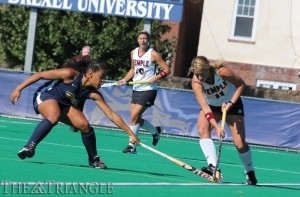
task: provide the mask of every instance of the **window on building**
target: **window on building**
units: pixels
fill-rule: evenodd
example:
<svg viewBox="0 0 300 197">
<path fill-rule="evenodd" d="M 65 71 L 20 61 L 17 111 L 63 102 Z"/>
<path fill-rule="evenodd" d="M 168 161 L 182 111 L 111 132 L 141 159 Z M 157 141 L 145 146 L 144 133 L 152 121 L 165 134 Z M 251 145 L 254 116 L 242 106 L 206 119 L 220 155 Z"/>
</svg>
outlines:
<svg viewBox="0 0 300 197">
<path fill-rule="evenodd" d="M 274 81 L 262 80 L 257 80 L 256 85 L 258 87 L 273 89 L 288 90 L 296 90 L 296 84 L 294 83 L 290 83 Z"/>
<path fill-rule="evenodd" d="M 258 1 L 260 0 L 236 0 L 235 2 L 235 6 L 233 18 L 233 26 L 231 32 L 231 39 L 240 40 L 250 41 L 254 41 L 255 37 L 255 31 L 257 15 L 258 5 Z"/>
</svg>

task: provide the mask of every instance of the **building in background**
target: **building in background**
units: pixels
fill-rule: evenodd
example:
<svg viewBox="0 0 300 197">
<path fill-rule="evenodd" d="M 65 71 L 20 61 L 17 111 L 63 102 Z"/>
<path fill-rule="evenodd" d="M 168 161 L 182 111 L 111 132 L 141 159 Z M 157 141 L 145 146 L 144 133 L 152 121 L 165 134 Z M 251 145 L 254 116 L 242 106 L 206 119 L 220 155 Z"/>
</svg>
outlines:
<svg viewBox="0 0 300 197">
<path fill-rule="evenodd" d="M 178 40 L 177 53 L 172 68 L 173 77 L 186 77 L 188 68 L 192 59 L 196 55 L 203 55 L 214 61 L 220 59 L 224 60 L 226 65 L 230 67 L 244 78 L 248 86 L 287 90 L 300 90 L 300 80 L 297 75 L 300 70 L 300 12 L 297 11 L 300 7 L 300 1 L 296 0 L 225 0 L 221 1 L 217 0 L 185 0 L 184 5 L 183 17 L 181 23 L 168 24 L 175 29 L 171 33 L 178 36 Z"/>
<path fill-rule="evenodd" d="M 202 11 L 204 0 L 185 0 L 183 10 L 182 20 L 180 23 L 176 22 L 166 21 L 164 22 L 172 28 L 171 32 L 163 36 L 166 38 L 171 38 L 174 36 L 178 38 L 177 46 L 176 50 L 176 54 L 171 65 L 171 78 L 176 81 L 176 78 L 186 78 L 188 73 L 188 69 L 192 60 L 197 54 L 199 38 L 200 29 L 202 16 Z"/>
<path fill-rule="evenodd" d="M 105 3 L 100 6 L 115 6 L 119 9 L 102 9 L 110 12 L 104 14 L 119 15 L 120 9 L 125 17 L 137 17 L 133 8 L 124 5 L 130 5 L 135 2 L 136 10 L 141 8 L 137 5 L 148 6 L 149 15 L 142 11 L 143 15 L 138 17 L 150 20 L 162 20 L 172 28 L 171 32 L 163 37 L 170 38 L 174 36 L 178 38 L 176 49 L 176 54 L 171 64 L 171 74 L 167 80 L 183 82 L 184 79 L 187 84 L 191 81 L 187 76 L 191 61 L 196 55 L 203 55 L 214 61 L 221 59 L 244 79 L 249 87 L 260 87 L 272 89 L 287 90 L 297 90 L 300 100 L 300 80 L 297 74 L 300 70 L 300 12 L 298 12 L 300 5 L 300 0 L 205 0 L 136 0 L 131 2 L 127 1 L 123 1 L 119 4 L 113 4 Z M 57 5 L 54 3 L 45 4 L 39 1 L 37 5 L 30 1 L 16 1 L 0 0 L 0 3 L 7 4 L 14 4 L 20 6 L 31 6 L 46 9 L 52 9 Z M 84 6 L 78 1 L 72 1 L 70 8 L 61 3 L 59 10 L 64 10 L 79 11 L 78 7 Z M 94 7 L 93 12 L 99 15 L 97 5 L 90 1 L 84 1 L 90 3 L 90 6 Z M 81 12 L 89 12 L 86 5 L 84 9 L 80 9 Z M 124 12 L 127 7 L 129 11 Z M 108 2 L 116 2 L 112 0 Z M 25 57 L 32 56 L 31 54 Z"/>
</svg>

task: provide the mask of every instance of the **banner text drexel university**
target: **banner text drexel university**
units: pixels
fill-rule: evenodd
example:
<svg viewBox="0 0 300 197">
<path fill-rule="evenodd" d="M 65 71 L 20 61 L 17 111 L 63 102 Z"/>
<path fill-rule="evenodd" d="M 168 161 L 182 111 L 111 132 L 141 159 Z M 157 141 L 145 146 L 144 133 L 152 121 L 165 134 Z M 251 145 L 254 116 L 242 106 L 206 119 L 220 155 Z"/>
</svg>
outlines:
<svg viewBox="0 0 300 197">
<path fill-rule="evenodd" d="M 182 15 L 183 0 L 0 0 L 0 3 L 5 4 L 9 4 L 19 6 L 27 6 L 31 7 L 53 9 L 71 11 L 84 12 L 96 14 L 103 14 L 119 16 L 128 17 L 141 18 L 155 20 L 162 20 L 175 21 L 180 22 Z"/>
</svg>

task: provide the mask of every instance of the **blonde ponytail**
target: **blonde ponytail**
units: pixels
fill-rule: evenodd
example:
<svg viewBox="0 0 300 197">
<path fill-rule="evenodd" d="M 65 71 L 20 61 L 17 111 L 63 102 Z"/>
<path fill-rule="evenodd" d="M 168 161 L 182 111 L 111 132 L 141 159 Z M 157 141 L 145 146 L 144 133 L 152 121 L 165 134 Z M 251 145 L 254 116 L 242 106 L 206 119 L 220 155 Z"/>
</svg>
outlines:
<svg viewBox="0 0 300 197">
<path fill-rule="evenodd" d="M 214 65 L 212 66 L 217 70 L 223 67 L 224 66 L 223 63 L 225 61 L 221 60 L 217 60 L 219 61 L 216 61 Z"/>
</svg>

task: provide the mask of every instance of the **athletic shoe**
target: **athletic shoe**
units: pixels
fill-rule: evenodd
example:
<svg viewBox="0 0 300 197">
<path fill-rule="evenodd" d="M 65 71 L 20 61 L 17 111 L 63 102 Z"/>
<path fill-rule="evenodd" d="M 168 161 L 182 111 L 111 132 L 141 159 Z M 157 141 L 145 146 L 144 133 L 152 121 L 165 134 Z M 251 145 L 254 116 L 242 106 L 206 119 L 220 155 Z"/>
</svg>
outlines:
<svg viewBox="0 0 300 197">
<path fill-rule="evenodd" d="M 136 154 L 137 152 L 136 153 L 136 148 L 130 145 L 128 145 L 123 151 L 123 153 L 129 153 Z"/>
<path fill-rule="evenodd" d="M 212 176 L 213 176 L 213 173 L 215 169 L 215 168 L 216 167 L 211 164 L 209 164 L 208 167 L 204 167 L 200 170 L 202 171 Z M 216 174 L 216 178 L 217 178 L 219 183 L 222 183 L 224 178 L 223 179 L 223 174 L 222 174 L 220 169 L 218 167 Z"/>
<path fill-rule="evenodd" d="M 19 151 L 17 155 L 23 160 L 24 159 L 27 157 L 30 158 L 34 156 L 35 152 L 35 145 L 33 144 L 28 145 L 30 146 L 25 146 Z"/>
<path fill-rule="evenodd" d="M 246 184 L 251 185 L 256 185 L 257 184 L 257 180 L 255 176 L 255 172 L 254 171 L 250 171 L 246 173 Z"/>
<path fill-rule="evenodd" d="M 160 135 L 163 129 L 163 127 L 156 127 L 157 131 L 158 132 L 154 135 L 152 135 L 153 137 L 153 141 L 152 142 L 153 146 L 156 146 L 160 138 Z"/>
<path fill-rule="evenodd" d="M 95 156 L 94 161 L 89 161 L 89 166 L 93 168 L 107 169 L 107 167 L 102 160 L 101 161 L 99 156 Z"/>
<path fill-rule="evenodd" d="M 208 167 L 204 167 L 200 170 L 212 176 L 215 169 L 215 168 L 216 167 L 211 164 L 209 164 Z"/>
<path fill-rule="evenodd" d="M 70 128 L 70 131 L 74 132 L 78 132 L 78 129 L 72 126 L 70 126 L 69 130 Z"/>
</svg>

